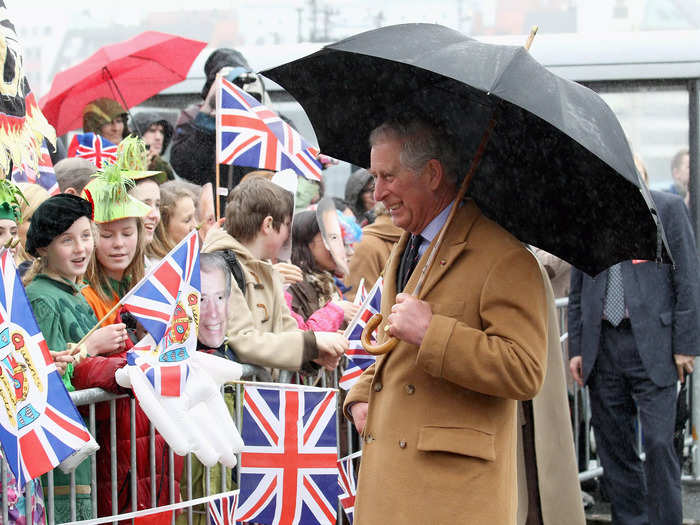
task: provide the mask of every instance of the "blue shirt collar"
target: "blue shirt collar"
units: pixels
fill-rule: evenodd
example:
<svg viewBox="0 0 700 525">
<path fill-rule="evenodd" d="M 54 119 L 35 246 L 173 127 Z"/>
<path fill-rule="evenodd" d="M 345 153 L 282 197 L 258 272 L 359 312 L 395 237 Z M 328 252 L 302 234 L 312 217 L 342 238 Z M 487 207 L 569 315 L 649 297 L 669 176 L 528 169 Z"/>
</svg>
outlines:
<svg viewBox="0 0 700 525">
<path fill-rule="evenodd" d="M 450 204 L 443 209 L 423 230 L 420 235 L 424 239 L 419 249 L 419 253 L 422 255 L 427 247 L 439 233 L 446 221 L 451 209 L 456 201 L 453 200 Z"/>
</svg>

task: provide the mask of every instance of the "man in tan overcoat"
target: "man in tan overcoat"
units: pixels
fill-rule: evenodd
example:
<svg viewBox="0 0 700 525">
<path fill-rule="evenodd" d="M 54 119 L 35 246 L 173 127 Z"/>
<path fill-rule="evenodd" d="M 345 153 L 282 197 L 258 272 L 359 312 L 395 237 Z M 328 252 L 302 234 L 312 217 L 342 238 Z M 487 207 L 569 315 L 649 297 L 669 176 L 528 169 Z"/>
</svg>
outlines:
<svg viewBox="0 0 700 525">
<path fill-rule="evenodd" d="M 382 309 L 386 321 L 379 327 L 380 341 L 390 334 L 401 340 L 393 351 L 378 358 L 349 393 L 343 408 L 354 421 L 364 441 L 355 511 L 356 525 L 449 523 L 514 525 L 517 511 L 516 400 L 532 399 L 540 388 L 546 371 L 547 315 L 544 285 L 537 262 L 515 237 L 484 216 L 474 202 L 455 203 L 457 175 L 463 168 L 439 131 L 420 121 L 393 121 L 376 128 L 371 135 L 371 171 L 375 179 L 375 199 L 387 205 L 394 223 L 405 231 L 386 264 Z M 403 291 L 411 292 L 451 207 L 459 206 L 422 289 L 422 301 L 400 291 L 408 275 Z M 418 260 L 415 271 L 407 271 L 416 246 Z"/>
</svg>

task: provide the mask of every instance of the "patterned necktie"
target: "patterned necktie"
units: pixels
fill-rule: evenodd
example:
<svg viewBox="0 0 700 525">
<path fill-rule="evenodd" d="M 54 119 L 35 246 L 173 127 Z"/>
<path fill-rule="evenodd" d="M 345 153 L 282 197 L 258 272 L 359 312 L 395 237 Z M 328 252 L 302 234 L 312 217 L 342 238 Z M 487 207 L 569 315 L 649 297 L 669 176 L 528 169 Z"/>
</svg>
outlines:
<svg viewBox="0 0 700 525">
<path fill-rule="evenodd" d="M 419 248 L 423 238 L 419 235 L 417 236 L 412 234 L 410 240 L 402 258 L 400 268 L 399 291 L 403 291 L 420 257 L 419 254 Z"/>
<path fill-rule="evenodd" d="M 614 326 L 618 326 L 625 316 L 625 304 L 622 272 L 619 262 L 608 269 L 606 293 L 604 307 L 604 314 L 608 321 Z"/>
</svg>

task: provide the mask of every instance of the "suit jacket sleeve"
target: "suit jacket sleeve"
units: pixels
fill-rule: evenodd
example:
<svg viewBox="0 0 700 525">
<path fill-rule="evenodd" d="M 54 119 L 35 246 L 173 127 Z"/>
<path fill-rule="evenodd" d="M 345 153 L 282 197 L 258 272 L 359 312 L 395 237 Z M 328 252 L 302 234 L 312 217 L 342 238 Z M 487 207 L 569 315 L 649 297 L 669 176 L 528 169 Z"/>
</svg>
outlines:
<svg viewBox="0 0 700 525">
<path fill-rule="evenodd" d="M 672 341 L 673 354 L 700 355 L 700 287 L 699 272 L 696 246 L 687 209 L 681 199 L 671 199 L 668 204 L 669 208 L 668 212 L 672 220 L 666 221 L 664 225 L 676 267 L 672 274 L 673 287 L 675 296 L 675 302 L 673 310 Z"/>
<path fill-rule="evenodd" d="M 482 327 L 473 327 L 452 317 L 434 314 L 419 349 L 417 362 L 428 374 L 452 382 L 470 390 L 502 398 L 524 400 L 533 398 L 541 387 L 546 369 L 547 335 L 547 306 L 542 276 L 535 257 L 521 247 L 503 255 L 490 269 L 483 284 L 479 309 Z"/>
<path fill-rule="evenodd" d="M 581 292 L 583 277 L 583 273 L 572 266 L 569 300 L 569 304 L 567 309 L 568 327 L 568 343 L 569 357 L 581 356 L 582 352 L 581 343 L 582 337 Z"/>
</svg>

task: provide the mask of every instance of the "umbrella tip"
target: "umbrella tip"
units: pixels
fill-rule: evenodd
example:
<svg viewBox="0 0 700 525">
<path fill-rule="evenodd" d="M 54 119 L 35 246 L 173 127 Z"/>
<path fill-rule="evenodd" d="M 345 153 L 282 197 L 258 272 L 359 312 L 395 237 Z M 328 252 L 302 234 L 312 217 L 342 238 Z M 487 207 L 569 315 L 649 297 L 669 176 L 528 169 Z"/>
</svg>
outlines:
<svg viewBox="0 0 700 525">
<path fill-rule="evenodd" d="M 534 24 L 531 28 L 530 33 L 526 42 L 524 46 L 526 50 L 530 51 L 529 50 L 536 34 L 538 30 L 538 26 Z"/>
</svg>

